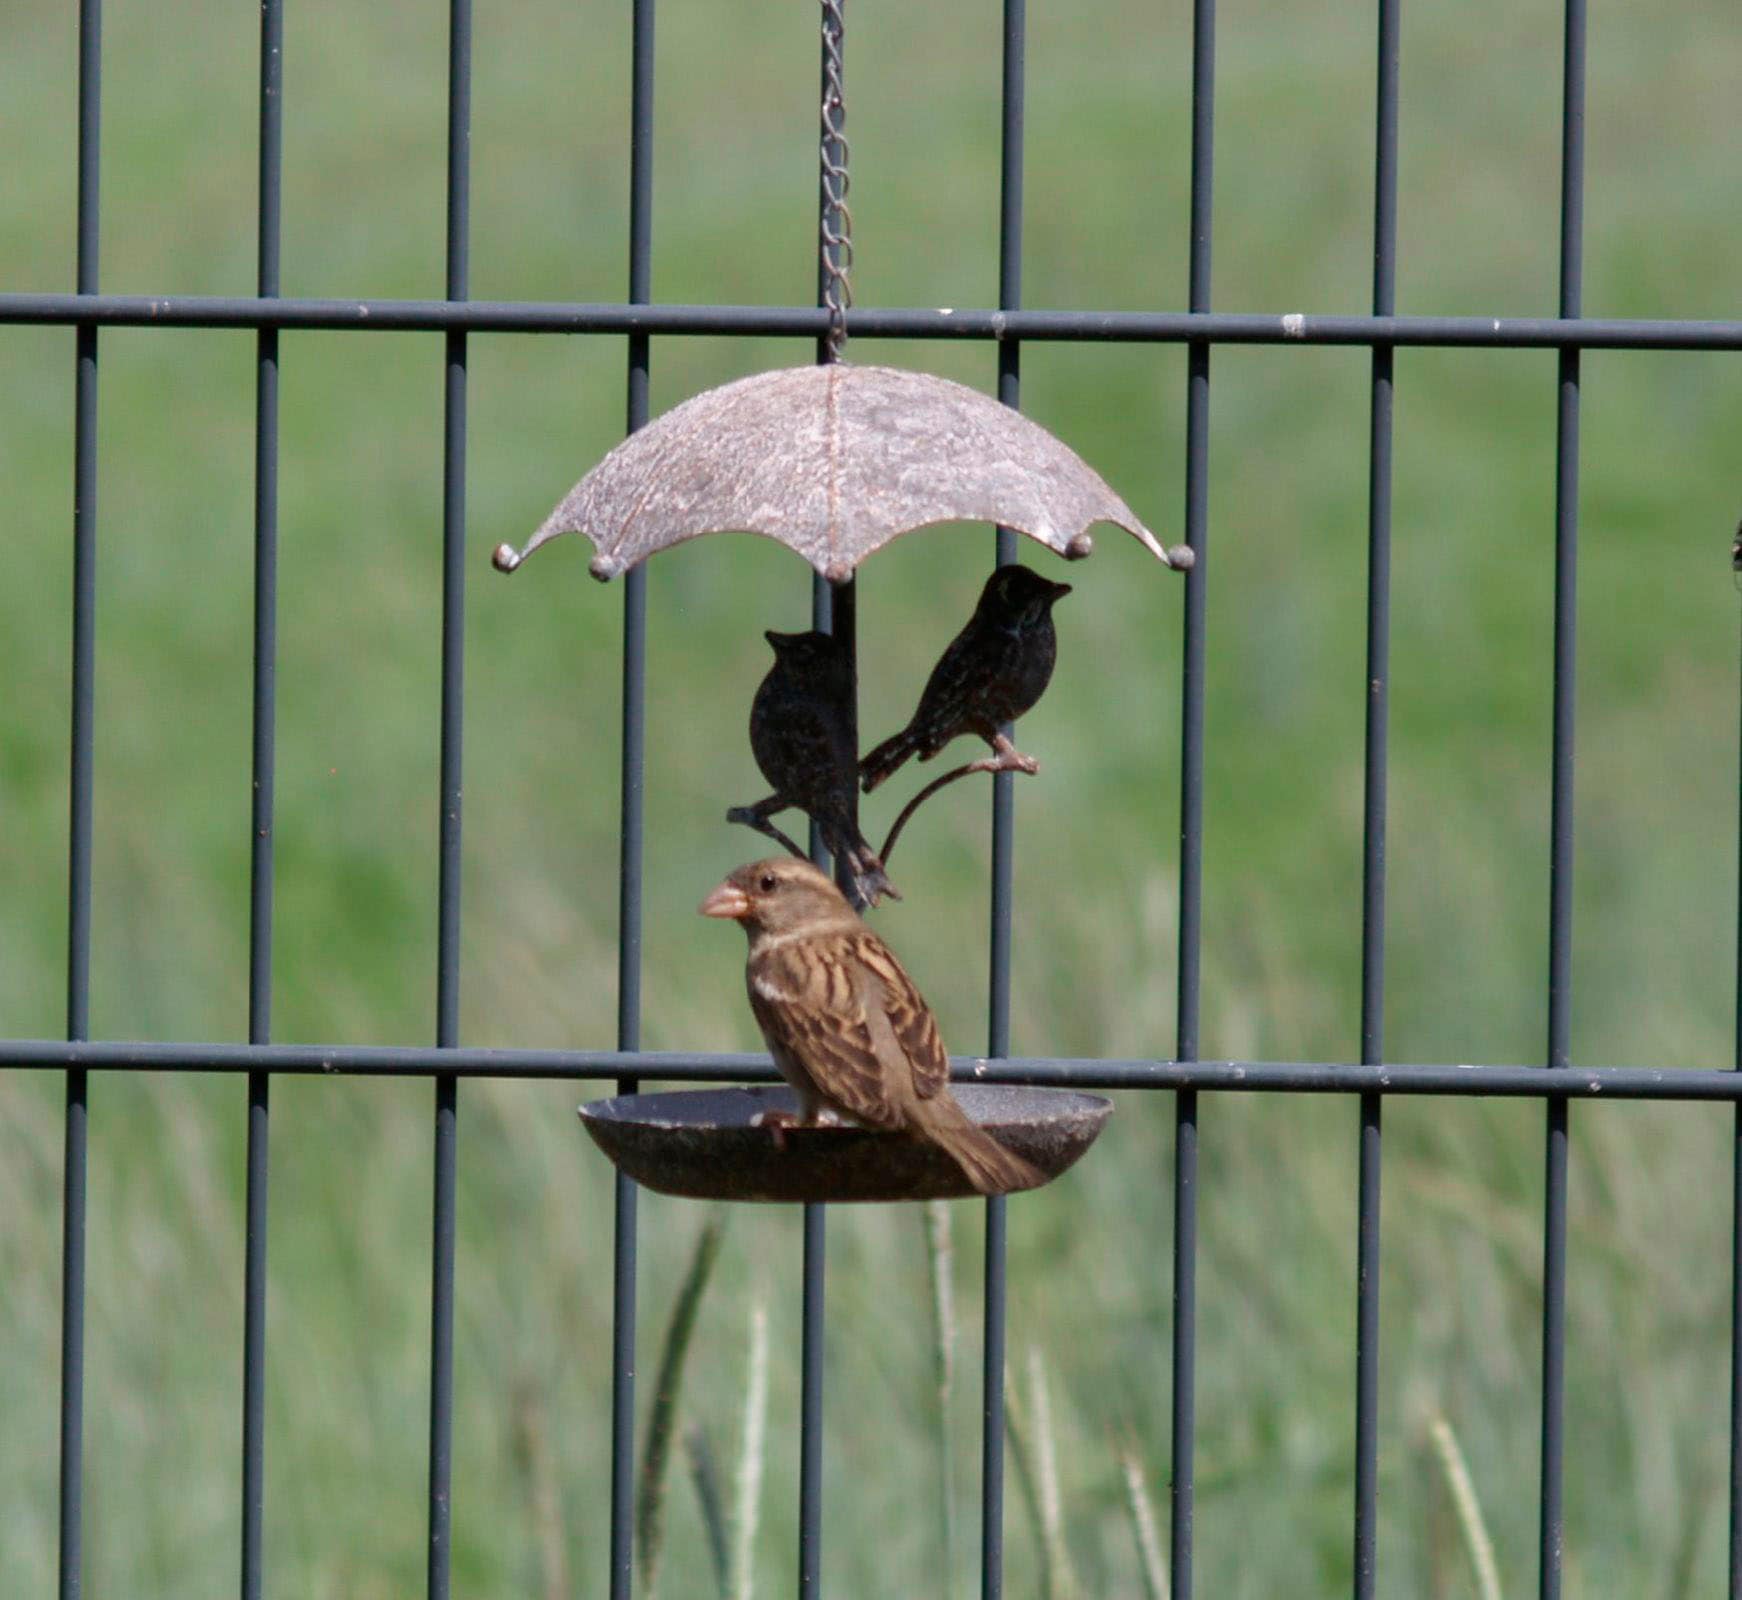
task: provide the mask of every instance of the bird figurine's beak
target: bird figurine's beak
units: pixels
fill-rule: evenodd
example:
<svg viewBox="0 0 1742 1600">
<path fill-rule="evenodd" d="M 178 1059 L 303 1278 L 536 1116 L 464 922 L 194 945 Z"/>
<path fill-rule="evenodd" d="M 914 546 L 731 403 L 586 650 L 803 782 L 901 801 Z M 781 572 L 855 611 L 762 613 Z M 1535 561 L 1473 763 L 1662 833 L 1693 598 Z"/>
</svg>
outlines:
<svg viewBox="0 0 1742 1600">
<path fill-rule="evenodd" d="M 703 900 L 698 909 L 701 915 L 720 919 L 741 920 L 750 914 L 750 900 L 743 890 L 730 882 L 725 880 Z"/>
</svg>

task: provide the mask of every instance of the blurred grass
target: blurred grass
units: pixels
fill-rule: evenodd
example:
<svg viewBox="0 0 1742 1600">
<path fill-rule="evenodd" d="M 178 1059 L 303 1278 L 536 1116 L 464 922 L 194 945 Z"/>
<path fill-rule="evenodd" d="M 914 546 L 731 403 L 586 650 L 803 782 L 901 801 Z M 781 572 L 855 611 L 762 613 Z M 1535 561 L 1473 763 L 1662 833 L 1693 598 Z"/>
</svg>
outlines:
<svg viewBox="0 0 1742 1600">
<path fill-rule="evenodd" d="M 442 349 L 437 337 L 297 334 L 283 340 L 276 1037 L 376 1042 L 433 1035 Z M 1395 1060 L 1540 1060 L 1545 1024 L 1554 356 L 1406 350 L 1398 354 L 1387 1054 Z M 1584 359 L 1574 1055 L 1585 1062 L 1729 1063 L 1734 951 L 1736 600 L 1725 568 L 1742 408 L 1733 359 L 1615 353 Z M 1229 348 L 1214 355 L 1203 1050 L 1210 1055 L 1347 1059 L 1357 1048 L 1367 372 L 1360 351 Z M 102 335 L 93 1031 L 102 1037 L 235 1038 L 245 1034 L 253 341 L 247 333 Z M 472 339 L 463 1031 L 476 1043 L 604 1045 L 613 1037 L 619 603 L 560 545 L 511 585 L 485 565 L 621 434 L 624 355 L 612 339 Z M 427 1084 L 285 1081 L 273 1090 L 266 1555 L 273 1593 L 371 1598 L 414 1590 L 423 1570 L 431 1099 Z M 92 1083 L 86 1568 L 92 1593 L 210 1593 L 232 1581 L 237 1537 L 243 1085 L 206 1078 L 101 1076 Z M 1714 1107 L 1579 1106 L 1573 1110 L 1566 1593 L 1596 1596 L 1721 1583 L 1729 1116 Z M 1344 1591 L 1351 1559 L 1354 1107 L 1218 1097 L 1202 1107 L 1198 1574 L 1217 1597 Z M 1024 733 L 1047 773 L 1021 790 L 1014 1038 L 1020 1051 L 1167 1055 L 1173 1038 L 1179 588 L 1111 533 L 1061 612 L 1062 671 Z M 576 1581 L 604 1592 L 611 1181 L 573 1126 L 571 1086 L 479 1082 L 462 1088 L 453 1569 L 466 1591 L 534 1590 L 551 1565 L 515 1419 L 543 1417 Z M 1380 1581 L 1387 1593 L 1474 1594 L 1418 1442 L 1435 1414 L 1454 1426 L 1508 1593 L 1534 1578 L 1541 1111 L 1532 1105 L 1396 1102 L 1386 1115 Z M 1131 1436 L 1166 1489 L 1170 1103 L 1128 1096 L 1092 1162 L 1012 1212 L 1011 1348 L 1045 1351 L 1070 1559 L 1088 1593 L 1134 1593 L 1140 1582 L 1115 1438 Z M 691 909 L 748 844 L 716 819 L 757 787 L 740 726 L 771 627 L 802 624 L 804 572 L 763 540 L 712 539 L 651 566 L 645 1042 L 750 1048 L 737 951 Z M 1038 306 L 1180 307 L 1185 290 L 1190 8 L 1092 0 L 1030 18 L 1025 302 Z M 1398 304 L 1409 312 L 1544 313 L 1554 309 L 1561 7 L 1480 0 L 1405 13 Z M 0 1034 L 54 1036 L 63 1020 L 73 335 L 0 328 L 0 524 L 9 558 L 0 616 Z M 1220 7 L 1215 304 L 1230 310 L 1362 311 L 1369 295 L 1373 37 L 1368 19 L 1298 0 Z M 806 10 L 666 0 L 659 19 L 654 292 L 661 299 L 802 303 L 813 291 L 815 33 Z M 445 28 L 439 7 L 308 0 L 286 18 L 285 292 L 438 296 L 442 284 Z M 1667 17 L 1601 0 L 1592 5 L 1585 305 L 1593 315 L 1733 316 L 1738 227 L 1728 126 L 1742 46 L 1732 9 L 1704 0 Z M 627 12 L 533 4 L 477 17 L 472 288 L 479 297 L 617 299 L 625 286 Z M 245 293 L 253 287 L 255 22 L 246 8 L 109 0 L 105 26 L 102 286 L 119 291 Z M 849 66 L 861 304 L 987 305 L 996 297 L 997 6 L 890 3 L 854 21 Z M 867 1209 L 832 1223 L 825 1561 L 832 1588 L 940 1594 L 927 1267 L 909 1218 Z M 0 1102 L 0 1593 L 44 1593 L 54 1574 L 61 1084 L 54 1074 L 6 1074 Z M 796 1482 L 797 1219 L 759 1210 L 736 1221 L 698 1326 L 687 1388 L 716 1432 L 737 1427 L 751 1299 L 769 1302 L 769 1463 L 754 1559 L 763 1589 L 789 1572 Z M 72 285 L 75 22 L 65 7 L 18 0 L 0 59 L 0 144 L 20 154 L 0 191 L 0 289 Z M 1180 520 L 1184 368 L 1177 348 L 1028 347 L 1023 404 L 1085 453 L 1167 538 Z M 903 848 L 912 902 L 885 921 L 960 1050 L 983 1037 L 986 805 L 962 787 L 930 809 Z M 989 559 L 983 529 L 897 544 L 863 576 L 864 727 L 894 725 Z M 801 341 L 695 339 L 656 346 L 654 405 L 809 352 Z M 644 1327 L 657 1329 L 682 1274 L 693 1209 L 649 1196 L 642 1206 Z M 861 344 L 858 355 L 991 383 L 989 349 Z M 679 1496 L 667 1535 L 668 1593 L 712 1582 L 701 1524 Z M 963 1370 L 974 1369 L 980 1230 L 957 1232 Z M 1010 1593 L 1035 1590 L 1012 1502 Z M 951 1401 L 970 1440 L 980 1396 L 959 1384 Z"/>
</svg>

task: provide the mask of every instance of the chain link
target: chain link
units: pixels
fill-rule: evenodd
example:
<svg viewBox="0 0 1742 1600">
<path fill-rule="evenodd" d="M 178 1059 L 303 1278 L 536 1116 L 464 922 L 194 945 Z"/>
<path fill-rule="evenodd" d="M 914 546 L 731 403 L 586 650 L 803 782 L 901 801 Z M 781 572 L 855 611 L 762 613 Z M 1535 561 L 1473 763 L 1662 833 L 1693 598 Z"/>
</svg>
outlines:
<svg viewBox="0 0 1742 1600">
<path fill-rule="evenodd" d="M 847 203 L 849 146 L 845 134 L 843 83 L 844 0 L 821 0 L 824 62 L 820 154 L 822 201 L 819 229 L 820 268 L 824 286 L 824 303 L 829 315 L 827 342 L 831 358 L 839 359 L 846 340 L 846 315 L 853 302 L 850 275 L 853 258 L 850 211 Z"/>
</svg>

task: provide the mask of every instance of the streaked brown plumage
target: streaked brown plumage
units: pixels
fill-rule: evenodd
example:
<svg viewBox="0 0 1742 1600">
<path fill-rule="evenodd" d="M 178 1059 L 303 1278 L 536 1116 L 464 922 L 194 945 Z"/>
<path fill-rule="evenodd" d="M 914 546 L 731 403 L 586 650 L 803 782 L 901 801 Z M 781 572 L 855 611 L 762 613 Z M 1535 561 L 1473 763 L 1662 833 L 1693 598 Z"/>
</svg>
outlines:
<svg viewBox="0 0 1742 1600">
<path fill-rule="evenodd" d="M 835 639 L 821 632 L 782 633 L 771 630 L 765 633 L 776 659 L 755 694 L 749 720 L 749 738 L 757 766 L 776 792 L 753 807 L 732 808 L 727 819 L 744 822 L 791 846 L 791 841 L 768 823 L 769 817 L 790 806 L 802 809 L 815 819 L 829 852 L 848 864 L 860 902 L 874 906 L 882 896 L 900 898 L 884 873 L 880 859 L 860 833 L 854 819 L 857 754 L 852 737 L 854 680 L 851 660 Z"/>
<path fill-rule="evenodd" d="M 959 735 L 973 732 L 990 744 L 1004 766 L 1034 772 L 1037 763 L 1016 751 L 1000 731 L 1001 725 L 1018 719 L 1037 703 L 1051 679 L 1056 659 L 1056 636 L 1050 608 L 1071 589 L 1069 585 L 1053 582 L 1017 563 L 998 567 L 987 580 L 971 618 L 935 664 L 909 725 L 868 753 L 860 764 L 862 787 L 868 794 L 914 755 L 928 761 Z"/>
<path fill-rule="evenodd" d="M 751 1006 L 778 1069 L 799 1095 L 803 1123 L 816 1123 L 825 1108 L 864 1126 L 907 1134 L 942 1146 L 981 1194 L 1034 1187 L 1043 1177 L 1029 1162 L 1007 1150 L 969 1118 L 948 1088 L 948 1061 L 933 1014 L 894 954 L 862 920 L 827 876 L 806 861 L 781 856 L 739 867 L 700 906 L 702 914 L 739 921 L 749 938 L 746 980 Z"/>
</svg>

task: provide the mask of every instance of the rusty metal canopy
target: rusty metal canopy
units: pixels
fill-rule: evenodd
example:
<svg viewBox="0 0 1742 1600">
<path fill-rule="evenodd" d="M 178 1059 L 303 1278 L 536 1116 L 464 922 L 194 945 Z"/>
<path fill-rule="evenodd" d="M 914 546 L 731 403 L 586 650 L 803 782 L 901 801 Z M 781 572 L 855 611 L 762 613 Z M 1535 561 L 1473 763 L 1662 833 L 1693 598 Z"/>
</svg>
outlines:
<svg viewBox="0 0 1742 1600">
<path fill-rule="evenodd" d="M 780 1148 L 770 1127 L 756 1125 L 755 1116 L 767 1110 L 798 1111 L 797 1096 L 785 1085 L 641 1094 L 594 1101 L 580 1107 L 580 1117 L 594 1141 L 627 1176 L 659 1193 L 694 1198 L 773 1202 L 891 1201 L 970 1197 L 976 1193 L 960 1169 L 939 1147 L 900 1135 L 845 1125 L 785 1128 Z M 968 1115 L 1041 1172 L 1046 1183 L 1070 1167 L 1092 1144 L 1113 1109 L 1106 1097 L 1071 1091 L 957 1082 L 952 1089 Z"/>
<path fill-rule="evenodd" d="M 1091 553 L 1090 525 L 1105 521 L 1122 526 L 1169 567 L 1190 567 L 1190 548 L 1164 549 L 1119 496 L 1075 452 L 1036 423 L 982 393 L 946 379 L 889 367 L 837 364 L 774 370 L 703 392 L 632 434 L 575 485 L 520 552 L 499 545 L 492 558 L 499 570 L 512 571 L 535 549 L 562 532 L 583 532 L 597 548 L 589 571 L 605 582 L 671 545 L 715 531 L 750 531 L 775 539 L 799 553 L 827 580 L 843 583 L 866 557 L 903 532 L 947 521 L 987 521 L 1014 528 L 1072 560 Z"/>
</svg>

